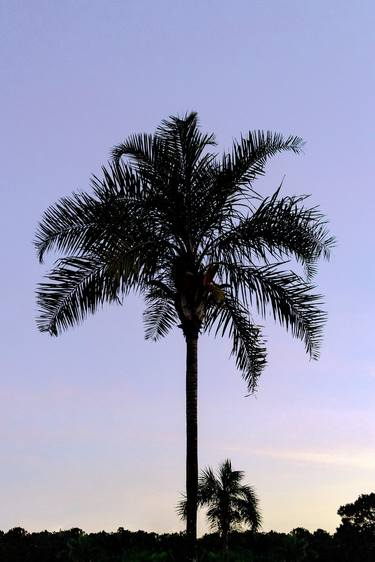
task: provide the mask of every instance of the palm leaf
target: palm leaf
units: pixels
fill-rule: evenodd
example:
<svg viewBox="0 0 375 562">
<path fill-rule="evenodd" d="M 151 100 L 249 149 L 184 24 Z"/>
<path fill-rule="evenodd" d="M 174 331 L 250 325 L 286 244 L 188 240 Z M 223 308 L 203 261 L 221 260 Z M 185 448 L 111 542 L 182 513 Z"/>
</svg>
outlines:
<svg viewBox="0 0 375 562">
<path fill-rule="evenodd" d="M 231 153 L 224 153 L 222 160 L 222 170 L 221 175 L 225 182 L 237 186 L 250 184 L 259 176 L 263 175 L 266 162 L 269 158 L 280 152 L 291 151 L 296 154 L 300 153 L 304 143 L 300 137 L 291 135 L 284 139 L 282 134 L 269 131 L 265 132 L 259 130 L 257 131 L 250 131 L 246 137 L 241 137 L 240 141 L 234 141 Z"/>
<path fill-rule="evenodd" d="M 177 322 L 176 311 L 172 303 L 164 298 L 156 298 L 153 296 L 146 296 L 146 308 L 143 314 L 143 318 L 145 327 L 145 338 L 155 341 L 159 340 L 162 337 L 166 336 L 171 329 Z"/>
<path fill-rule="evenodd" d="M 49 281 L 38 285 L 37 294 L 37 299 L 40 315 L 37 322 L 41 332 L 46 331 L 56 336 L 62 331 L 82 321 L 89 313 L 93 313 L 105 302 L 117 301 L 119 287 L 108 274 L 105 263 L 93 258 L 68 258 L 60 260 L 56 268 L 51 271 L 47 277 Z"/>
<path fill-rule="evenodd" d="M 127 294 L 131 289 L 138 290 L 145 286 L 150 273 L 142 262 L 141 255 L 148 252 L 147 245 L 139 244 L 125 251 L 121 248 L 108 247 L 100 248 L 101 252 L 95 253 L 81 257 L 72 256 L 59 260 L 56 265 L 46 276 L 48 281 L 38 285 L 37 294 L 37 301 L 40 315 L 38 319 L 38 326 L 40 330 L 49 332 L 53 335 L 57 335 L 68 328 L 77 324 L 84 320 L 89 313 L 93 313 L 105 302 L 120 302 L 120 297 Z M 152 271 L 153 265 L 150 261 L 149 266 Z"/>
<path fill-rule="evenodd" d="M 230 260 L 238 261 L 245 254 L 249 260 L 259 259 L 267 261 L 270 255 L 274 258 L 283 259 L 293 256 L 305 266 L 309 278 L 315 273 L 317 260 L 322 256 L 327 259 L 335 242 L 334 237 L 328 235 L 327 222 L 318 207 L 307 208 L 300 204 L 308 197 L 304 196 L 279 198 L 280 187 L 270 198 L 265 198 L 251 216 L 244 218 L 222 235 L 215 240 L 215 254 L 219 260 L 221 255 Z"/>
<path fill-rule="evenodd" d="M 258 379 L 266 365 L 266 349 L 261 334 L 260 327 L 253 324 L 249 318 L 249 314 L 241 304 L 239 300 L 226 294 L 223 306 L 214 308 L 208 316 L 207 322 L 204 328 L 209 332 L 215 329 L 215 336 L 220 333 L 221 336 L 228 335 L 232 343 L 232 353 L 236 359 L 236 364 L 247 384 L 249 393 L 254 392 L 256 388 Z"/>
<path fill-rule="evenodd" d="M 238 519 L 240 523 L 244 523 L 251 528 L 252 531 L 258 531 L 262 524 L 262 517 L 259 508 L 259 501 L 253 488 L 249 486 L 241 486 L 238 495 L 234 500 L 234 505 L 239 515 Z"/>
<path fill-rule="evenodd" d="M 305 281 L 299 276 L 291 271 L 280 271 L 279 264 L 260 267 L 248 267 L 227 264 L 228 280 L 235 295 L 242 298 L 248 307 L 254 305 L 259 313 L 265 318 L 269 309 L 275 319 L 296 337 L 304 342 L 307 351 L 312 359 L 319 358 L 319 348 L 321 343 L 322 329 L 326 319 L 326 313 L 321 310 L 322 296 L 314 293 L 315 286 Z"/>
<path fill-rule="evenodd" d="M 38 227 L 35 242 L 35 246 L 41 263 L 45 253 L 54 249 L 63 254 L 77 254 L 82 255 L 92 250 L 93 245 L 98 245 L 104 239 L 114 235 L 117 239 L 120 230 L 123 238 L 127 227 L 133 239 L 136 223 L 135 218 L 140 218 L 142 211 L 141 201 L 142 185 L 138 177 L 125 165 L 116 166 L 110 165 L 108 169 L 103 166 L 103 179 L 100 180 L 94 176 L 92 182 L 95 197 L 84 193 L 74 194 L 70 197 L 65 197 L 46 210 Z"/>
</svg>

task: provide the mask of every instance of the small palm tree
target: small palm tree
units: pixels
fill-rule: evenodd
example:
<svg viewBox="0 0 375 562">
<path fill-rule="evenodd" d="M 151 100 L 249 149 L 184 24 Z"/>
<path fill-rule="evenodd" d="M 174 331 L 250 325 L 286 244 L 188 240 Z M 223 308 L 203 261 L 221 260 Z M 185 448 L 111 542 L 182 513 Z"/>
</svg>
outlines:
<svg viewBox="0 0 375 562">
<path fill-rule="evenodd" d="M 221 537 L 224 559 L 227 558 L 229 535 L 231 531 L 246 528 L 256 531 L 261 527 L 261 517 L 257 497 L 252 487 L 243 484 L 244 472 L 232 470 L 231 460 L 227 459 L 219 467 L 216 475 L 211 466 L 202 471 L 198 483 L 198 506 L 207 508 L 207 516 L 211 529 L 217 531 Z M 182 519 L 186 519 L 186 499 L 182 499 L 178 507 L 178 512 Z"/>
<path fill-rule="evenodd" d="M 38 324 L 40 330 L 56 336 L 66 329 L 82 321 L 105 303 L 119 303 L 132 290 L 144 297 L 146 305 L 144 314 L 146 338 L 155 340 L 166 335 L 175 324 L 181 329 L 186 342 L 186 430 L 187 444 L 186 463 L 187 531 L 191 560 L 195 559 L 198 478 L 197 407 L 198 338 L 203 331 L 230 337 L 237 365 L 244 377 L 250 393 L 255 390 L 258 378 L 266 364 L 266 351 L 260 328 L 253 320 L 252 309 L 265 316 L 269 306 L 275 319 L 303 341 L 310 356 L 317 359 L 324 315 L 320 308 L 320 298 L 310 281 L 320 257 L 328 257 L 333 240 L 327 233 L 324 217 L 316 207 L 309 208 L 304 205 L 305 197 L 282 197 L 279 189 L 270 197 L 262 197 L 253 190 L 253 181 L 264 174 L 267 159 L 283 151 L 300 152 L 303 141 L 294 135 L 284 139 L 280 134 L 253 132 L 233 143 L 233 149 L 219 157 L 209 149 L 216 144 L 214 136 L 200 132 L 196 113 L 181 118 L 173 117 L 163 122 L 154 135 L 133 135 L 113 150 L 113 160 L 104 168 L 102 178 L 93 177 L 91 193 L 76 193 L 61 200 L 46 210 L 38 229 L 35 242 L 40 261 L 48 251 L 56 250 L 61 257 L 38 288 L 37 295 L 40 312 Z M 293 257 L 305 268 L 305 277 L 286 269 L 286 262 Z"/>
</svg>

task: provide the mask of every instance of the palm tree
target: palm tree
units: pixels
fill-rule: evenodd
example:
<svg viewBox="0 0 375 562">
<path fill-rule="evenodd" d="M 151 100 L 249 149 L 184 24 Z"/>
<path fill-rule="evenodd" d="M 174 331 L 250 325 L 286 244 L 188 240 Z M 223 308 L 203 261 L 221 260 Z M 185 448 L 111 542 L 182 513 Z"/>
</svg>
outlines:
<svg viewBox="0 0 375 562">
<path fill-rule="evenodd" d="M 227 459 L 220 466 L 216 475 L 211 466 L 202 471 L 198 481 L 198 506 L 208 508 L 207 516 L 211 529 L 218 532 L 222 541 L 223 557 L 227 559 L 229 535 L 231 531 L 247 527 L 256 532 L 261 527 L 261 517 L 258 505 L 258 500 L 252 487 L 242 484 L 244 472 L 232 470 L 231 460 Z M 178 512 L 182 519 L 186 519 L 186 498 L 178 504 Z"/>
<path fill-rule="evenodd" d="M 187 446 L 186 463 L 187 531 L 191 560 L 195 559 L 198 470 L 197 445 L 197 364 L 199 335 L 204 332 L 230 336 L 237 366 L 242 373 L 250 393 L 254 391 L 258 378 L 266 364 L 266 351 L 260 328 L 251 317 L 252 309 L 265 317 L 268 306 L 278 321 L 303 341 L 310 356 L 317 359 L 322 325 L 325 317 L 311 281 L 319 257 L 328 257 L 333 241 L 327 232 L 324 218 L 317 207 L 305 207 L 305 197 L 282 197 L 279 189 L 270 197 L 263 198 L 252 189 L 253 180 L 264 174 L 267 159 L 283 151 L 300 152 L 303 143 L 299 137 L 256 131 L 234 142 L 232 150 L 219 157 L 208 149 L 216 144 L 214 136 L 200 132 L 196 113 L 190 113 L 182 118 L 172 117 L 162 122 L 153 135 L 140 134 L 131 136 L 113 150 L 113 157 L 100 178 L 93 176 L 91 193 L 74 193 L 47 209 L 38 227 L 35 244 L 41 263 L 46 252 L 54 250 L 61 256 L 36 292 L 39 307 L 38 328 L 56 336 L 64 330 L 78 323 L 106 303 L 119 303 L 132 290 L 144 297 L 146 306 L 144 317 L 146 338 L 156 340 L 165 335 L 175 324 L 181 329 L 186 342 L 186 426 Z M 286 261 L 292 258 L 303 265 L 305 276 L 286 270 Z"/>
</svg>

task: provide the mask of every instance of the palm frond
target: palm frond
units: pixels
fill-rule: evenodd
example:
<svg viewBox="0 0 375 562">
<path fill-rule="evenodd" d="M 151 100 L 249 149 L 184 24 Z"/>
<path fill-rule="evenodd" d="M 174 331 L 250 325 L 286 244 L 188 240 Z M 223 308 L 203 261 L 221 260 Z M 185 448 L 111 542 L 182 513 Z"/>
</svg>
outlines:
<svg viewBox="0 0 375 562">
<path fill-rule="evenodd" d="M 82 194 L 74 194 L 70 197 L 64 197 L 57 203 L 46 210 L 38 228 L 34 244 L 36 248 L 39 260 L 42 264 L 45 252 L 55 249 L 63 253 L 69 251 L 74 252 L 87 244 L 87 240 L 96 240 L 97 226 L 97 218 L 99 203 L 92 197 L 84 193 Z"/>
<path fill-rule="evenodd" d="M 291 151 L 297 155 L 301 152 L 304 143 L 300 137 L 292 135 L 284 138 L 282 134 L 269 131 L 266 132 L 260 130 L 256 131 L 250 131 L 246 137 L 241 137 L 240 141 L 234 141 L 231 153 L 224 153 L 222 160 L 222 168 L 221 175 L 225 182 L 237 186 L 250 184 L 259 176 L 263 175 L 265 170 L 265 165 L 268 159 L 280 152 Z"/>
<path fill-rule="evenodd" d="M 262 339 L 260 327 L 253 324 L 249 318 L 249 314 L 237 298 L 226 295 L 223 305 L 210 311 L 205 328 L 209 332 L 215 329 L 215 336 L 220 333 L 221 336 L 228 335 L 232 343 L 232 353 L 236 359 L 236 366 L 240 370 L 245 381 L 246 381 L 249 393 L 253 393 L 256 388 L 258 379 L 266 365 L 266 351 L 264 339 Z"/>
<path fill-rule="evenodd" d="M 300 137 L 290 135 L 287 139 L 278 133 L 258 131 L 250 131 L 246 137 L 241 137 L 240 141 L 234 141 L 232 153 L 224 153 L 220 162 L 212 159 L 210 172 L 205 192 L 200 194 L 203 204 L 206 209 L 206 218 L 202 228 L 209 229 L 224 223 L 233 216 L 235 224 L 239 216 L 239 205 L 244 201 L 260 197 L 252 190 L 252 183 L 259 176 L 264 174 L 267 160 L 279 152 L 291 151 L 297 154 L 302 151 L 303 142 Z"/>
<path fill-rule="evenodd" d="M 226 459 L 219 467 L 218 475 L 218 479 L 222 487 L 227 490 L 231 490 L 232 489 L 237 491 L 240 483 L 244 476 L 244 473 L 241 471 L 233 470 L 232 465 L 230 459 Z"/>
<path fill-rule="evenodd" d="M 326 313 L 321 310 L 322 296 L 314 293 L 315 286 L 303 279 L 292 271 L 280 271 L 280 264 L 257 267 L 249 267 L 227 264 L 227 270 L 232 290 L 237 297 L 241 297 L 248 307 L 255 305 L 258 312 L 265 318 L 268 310 L 278 322 L 291 332 L 294 337 L 304 341 L 306 349 L 312 359 L 318 359 L 323 327 L 326 320 Z"/>
<path fill-rule="evenodd" d="M 109 162 L 107 166 L 102 166 L 102 171 L 103 175 L 101 179 L 94 175 L 92 178 L 91 183 L 94 193 L 100 201 L 105 202 L 114 198 L 118 201 L 125 199 L 129 201 L 133 200 L 143 199 L 147 190 L 147 184 L 144 183 L 137 171 L 127 164 L 122 162 Z"/>
<path fill-rule="evenodd" d="M 259 506 L 259 501 L 253 487 L 244 485 L 240 487 L 238 495 L 234 500 L 234 505 L 239 515 L 240 522 L 245 524 L 250 527 L 252 531 L 258 531 L 262 524 L 262 518 Z"/>
<path fill-rule="evenodd" d="M 215 240 L 215 251 L 218 258 L 222 255 L 232 260 L 238 260 L 245 253 L 249 260 L 254 259 L 268 260 L 269 256 L 279 259 L 293 256 L 305 266 L 308 279 L 316 272 L 316 263 L 321 256 L 328 260 L 331 248 L 335 245 L 335 238 L 330 236 L 327 229 L 327 221 L 317 206 L 306 209 L 303 203 L 307 196 L 285 197 L 279 198 L 280 187 L 271 197 L 265 198 L 251 216 L 242 219 L 235 225 Z"/>
<path fill-rule="evenodd" d="M 175 151 L 157 134 L 153 135 L 141 134 L 133 134 L 121 144 L 113 148 L 112 155 L 116 164 L 120 163 L 123 155 L 130 161 L 132 169 L 134 169 L 144 184 L 148 186 L 150 197 L 156 202 L 161 200 L 166 204 L 170 203 L 168 196 L 175 194 L 181 184 L 181 160 L 179 154 Z"/>
<path fill-rule="evenodd" d="M 83 257 L 70 256 L 59 260 L 56 265 L 46 276 L 48 281 L 38 285 L 37 292 L 37 301 L 40 314 L 37 321 L 40 331 L 46 331 L 53 335 L 57 335 L 68 328 L 82 322 L 89 313 L 93 313 L 105 302 L 120 302 L 120 297 L 127 294 L 131 290 L 140 290 L 145 286 L 154 266 L 151 260 L 142 260 L 142 255 L 148 252 L 147 244 L 138 244 L 124 251 L 121 246 L 117 248 L 111 247 L 101 247 L 98 253 L 87 254 Z"/>
<path fill-rule="evenodd" d="M 111 154 L 115 162 L 118 163 L 122 156 L 128 156 L 138 168 L 144 169 L 153 170 L 155 152 L 157 149 L 157 141 L 154 135 L 148 134 L 134 134 L 129 136 L 126 140 L 113 148 Z"/>
<path fill-rule="evenodd" d="M 59 261 L 57 266 L 47 276 L 48 282 L 40 283 L 37 290 L 37 301 L 40 313 L 37 323 L 40 331 L 49 333 L 56 336 L 64 330 L 81 322 L 89 313 L 93 313 L 105 302 L 111 302 L 118 301 L 118 286 L 108 274 L 106 266 L 100 259 L 87 258 L 66 258 Z"/>
<path fill-rule="evenodd" d="M 216 142 L 213 134 L 204 134 L 200 131 L 199 126 L 198 116 L 196 112 L 192 112 L 182 117 L 170 116 L 169 119 L 163 120 L 161 124 L 156 131 L 157 136 L 169 150 L 170 154 L 174 159 L 177 155 L 180 160 L 181 166 L 184 172 L 185 180 L 190 179 L 193 171 L 204 151 L 209 146 L 215 146 Z"/>
<path fill-rule="evenodd" d="M 186 520 L 187 516 L 187 503 L 186 494 L 181 494 L 182 497 L 177 504 L 176 509 L 177 514 L 182 520 Z"/>
<path fill-rule="evenodd" d="M 69 197 L 65 197 L 46 210 L 38 227 L 35 240 L 35 245 L 40 262 L 42 262 L 46 252 L 55 250 L 63 254 L 75 254 L 82 255 L 92 250 L 93 245 L 97 245 L 110 236 L 117 237 L 120 229 L 123 237 L 127 226 L 129 231 L 134 232 L 136 223 L 134 219 L 142 212 L 138 201 L 142 192 L 142 185 L 140 180 L 132 170 L 125 165 L 115 166 L 111 164 L 108 168 L 103 167 L 103 179 L 101 180 L 94 176 L 92 180 L 92 185 L 95 197 L 84 193 L 75 193 Z"/>
<path fill-rule="evenodd" d="M 217 494 L 218 485 L 218 481 L 214 471 L 211 467 L 207 467 L 202 470 L 198 480 L 198 487 L 199 505 L 203 506 L 209 504 Z"/>
<path fill-rule="evenodd" d="M 166 299 L 165 296 L 157 296 L 152 292 L 148 292 L 145 297 L 146 307 L 143 314 L 143 318 L 145 327 L 145 338 L 155 341 L 159 340 L 162 337 L 166 336 L 173 326 L 177 323 L 178 319 L 176 314 L 176 310 L 173 303 Z"/>
</svg>

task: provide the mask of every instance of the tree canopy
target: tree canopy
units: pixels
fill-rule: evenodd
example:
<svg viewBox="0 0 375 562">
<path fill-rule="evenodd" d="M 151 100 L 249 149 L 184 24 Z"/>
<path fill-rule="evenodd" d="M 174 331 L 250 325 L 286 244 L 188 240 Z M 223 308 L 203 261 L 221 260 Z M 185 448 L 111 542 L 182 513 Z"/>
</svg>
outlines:
<svg viewBox="0 0 375 562">
<path fill-rule="evenodd" d="M 54 251 L 62 255 L 38 289 L 39 329 L 55 335 L 80 321 L 106 303 L 120 303 L 131 290 L 143 295 L 146 305 L 144 316 L 146 338 L 155 340 L 167 334 L 174 325 L 230 336 L 237 365 L 244 377 L 250 391 L 254 390 L 258 377 L 266 363 L 266 349 L 260 326 L 254 321 L 252 310 L 265 317 L 269 308 L 274 318 L 304 342 L 307 351 L 312 358 L 317 358 L 325 314 L 321 309 L 321 298 L 312 282 L 318 260 L 329 256 L 334 240 L 328 233 L 325 218 L 317 206 L 306 206 L 307 196 L 285 196 L 279 187 L 271 196 L 261 196 L 253 188 L 254 181 L 264 174 L 267 161 L 278 153 L 289 151 L 298 155 L 304 146 L 301 137 L 253 130 L 233 143 L 232 150 L 219 155 L 211 149 L 217 144 L 214 135 L 201 133 L 195 112 L 182 117 L 172 117 L 161 124 L 153 135 L 143 134 L 133 135 L 113 150 L 113 159 L 91 183 L 92 193 L 74 193 L 48 208 L 38 228 L 35 242 L 40 262 L 47 252 Z M 288 262 L 293 258 L 304 267 L 306 278 L 288 269 Z"/>
</svg>

